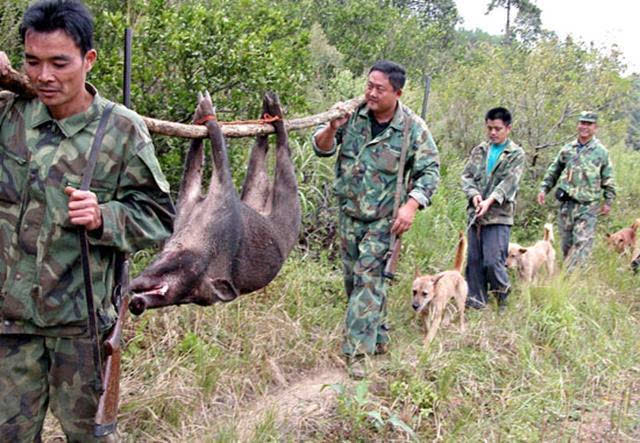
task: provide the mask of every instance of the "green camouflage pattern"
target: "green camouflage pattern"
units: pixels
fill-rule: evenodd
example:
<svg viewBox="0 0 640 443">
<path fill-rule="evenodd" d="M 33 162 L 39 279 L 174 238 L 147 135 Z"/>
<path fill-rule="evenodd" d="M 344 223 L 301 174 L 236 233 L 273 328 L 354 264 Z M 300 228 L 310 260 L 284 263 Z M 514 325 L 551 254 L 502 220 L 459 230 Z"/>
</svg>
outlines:
<svg viewBox="0 0 640 443">
<path fill-rule="evenodd" d="M 53 413 L 59 420 L 69 442 L 113 441 L 112 436 L 100 439 L 93 437 L 93 426 L 99 398 L 93 387 L 95 376 L 92 357 L 92 341 L 87 338 L 64 338 L 48 337 L 26 334 L 9 334 L 0 336 L 0 408 L 0 441 L 13 442 L 29 442 L 39 441 L 48 404 Z"/>
<path fill-rule="evenodd" d="M 525 167 L 525 154 L 523 149 L 509 139 L 507 145 L 494 166 L 493 171 L 487 174 L 487 158 L 491 142 L 484 142 L 472 149 L 461 176 L 462 188 L 468 200 L 468 207 L 469 221 L 476 214 L 471 200 L 479 194 L 483 200 L 493 197 L 495 201 L 481 219 L 476 221 L 481 225 L 500 224 L 513 226 L 516 203 L 516 199 L 519 188 L 519 183 Z"/>
<path fill-rule="evenodd" d="M 342 350 L 345 355 L 350 356 L 375 353 L 377 344 L 385 344 L 389 342 L 388 328 L 386 324 L 387 311 L 386 296 L 386 280 L 382 275 L 386 263 L 385 258 L 389 249 L 391 220 L 386 218 L 370 222 L 360 221 L 341 212 L 339 220 L 345 287 L 348 298 L 348 303 L 345 322 L 345 339 Z"/>
<path fill-rule="evenodd" d="M 582 204 L 588 204 L 595 201 L 599 201 L 602 194 L 606 203 L 611 205 L 616 196 L 616 189 L 613 174 L 613 168 L 609 158 L 609 153 L 597 138 L 593 137 L 578 153 L 579 144 L 577 140 L 562 147 L 554 160 L 547 169 L 541 185 L 540 190 L 547 194 L 556 184 L 571 197 Z"/>
<path fill-rule="evenodd" d="M 94 101 L 86 111 L 58 121 L 52 118 L 46 106 L 36 99 L 26 100 L 7 93 L 0 94 L 0 255 L 0 333 L 30 333 L 51 336 L 68 336 L 84 334 L 87 316 L 78 232 L 68 219 L 68 198 L 64 192 L 66 185 L 78 188 L 100 117 L 108 101 L 100 96 L 90 84 L 87 88 L 94 96 Z M 111 115 L 90 187 L 97 196 L 103 219 L 103 228 L 89 233 L 94 294 L 100 330 L 105 331 L 114 321 L 116 314 L 111 302 L 115 255 L 117 251 L 130 252 L 159 243 L 170 235 L 174 210 L 169 194 L 169 186 L 160 169 L 149 133 L 140 116 L 118 104 Z"/>
<path fill-rule="evenodd" d="M 430 205 L 432 196 L 439 182 L 439 154 L 432 136 L 423 120 L 400 102 L 389 126 L 372 140 L 371 125 L 368 106 L 364 105 L 354 112 L 347 123 L 340 128 L 336 134 L 333 148 L 326 152 L 318 149 L 315 143 L 315 135 L 327 126 L 320 125 L 311 137 L 316 154 L 320 156 L 334 155 L 340 146 L 335 168 L 336 176 L 334 191 L 337 196 L 341 211 L 353 218 L 365 221 L 377 220 L 392 215 L 393 210 L 400 155 L 402 149 L 405 115 L 411 123 L 409 148 L 406 156 L 405 171 L 411 179 L 412 187 L 408 195 L 413 198 L 423 207 Z"/>
<path fill-rule="evenodd" d="M 569 272 L 576 267 L 584 264 L 590 255 L 593 245 L 598 212 L 600 207 L 598 202 L 584 205 L 576 202 L 569 201 L 561 203 L 558 215 L 558 228 L 561 241 L 561 247 L 563 254 L 565 267 Z"/>
</svg>

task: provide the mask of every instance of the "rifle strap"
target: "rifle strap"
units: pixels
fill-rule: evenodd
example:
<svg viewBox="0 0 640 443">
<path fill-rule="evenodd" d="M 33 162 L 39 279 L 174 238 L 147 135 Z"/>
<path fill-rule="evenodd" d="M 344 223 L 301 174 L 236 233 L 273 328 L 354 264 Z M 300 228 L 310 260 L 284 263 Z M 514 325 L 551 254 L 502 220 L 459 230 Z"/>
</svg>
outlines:
<svg viewBox="0 0 640 443">
<path fill-rule="evenodd" d="M 102 365 L 100 351 L 101 345 L 98 332 L 96 312 L 94 300 L 92 281 L 92 275 L 90 266 L 89 245 L 86 228 L 83 226 L 78 228 L 80 240 L 81 258 L 85 287 L 85 294 L 88 317 L 88 329 L 89 335 L 93 342 L 93 357 L 96 374 L 94 389 L 97 393 L 102 393 L 103 388 L 101 371 Z M 89 155 L 88 161 L 83 172 L 80 190 L 85 191 L 89 190 L 90 185 L 103 139 L 105 135 L 109 118 L 114 107 L 114 103 L 109 103 L 105 108 L 99 122 Z"/>
<path fill-rule="evenodd" d="M 410 143 L 410 134 L 411 118 L 409 114 L 405 112 L 403 136 L 403 142 L 400 155 L 395 193 L 394 198 L 394 206 L 393 210 L 392 221 L 396 219 L 403 196 L 402 197 L 402 192 L 405 180 L 404 175 L 404 170 L 408 148 Z M 391 233 L 390 244 L 390 250 L 391 252 L 396 239 L 396 234 Z"/>
</svg>

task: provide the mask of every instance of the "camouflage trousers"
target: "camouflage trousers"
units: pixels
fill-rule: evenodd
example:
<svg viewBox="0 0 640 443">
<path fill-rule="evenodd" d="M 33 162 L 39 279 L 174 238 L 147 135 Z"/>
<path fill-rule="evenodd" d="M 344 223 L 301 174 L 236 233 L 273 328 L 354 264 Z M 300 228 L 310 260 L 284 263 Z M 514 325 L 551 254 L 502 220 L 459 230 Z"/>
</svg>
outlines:
<svg viewBox="0 0 640 443">
<path fill-rule="evenodd" d="M 374 354 L 378 344 L 387 344 L 389 340 L 388 327 L 386 323 L 387 310 L 386 301 L 386 283 L 383 273 L 389 248 L 391 220 L 383 219 L 367 222 L 354 219 L 341 213 L 339 222 L 344 273 L 344 280 L 348 301 L 345 325 L 345 339 L 342 350 L 345 355 L 353 356 L 365 353 Z"/>
<path fill-rule="evenodd" d="M 93 436 L 93 425 L 99 397 L 93 388 L 95 377 L 91 340 L 87 338 L 60 338 L 21 334 L 0 335 L 0 441 L 19 442 L 37 442 L 41 440 L 41 434 L 46 411 L 50 404 L 53 413 L 59 420 L 68 440 L 72 442 L 113 441 L 113 436 L 98 439 Z"/>
<path fill-rule="evenodd" d="M 564 261 L 567 270 L 571 270 L 577 266 L 583 264 L 589 256 L 592 250 L 595 233 L 599 203 L 595 202 L 590 204 L 582 204 L 572 201 L 561 203 L 558 218 L 558 228 L 561 239 L 561 248 L 563 253 Z"/>
</svg>

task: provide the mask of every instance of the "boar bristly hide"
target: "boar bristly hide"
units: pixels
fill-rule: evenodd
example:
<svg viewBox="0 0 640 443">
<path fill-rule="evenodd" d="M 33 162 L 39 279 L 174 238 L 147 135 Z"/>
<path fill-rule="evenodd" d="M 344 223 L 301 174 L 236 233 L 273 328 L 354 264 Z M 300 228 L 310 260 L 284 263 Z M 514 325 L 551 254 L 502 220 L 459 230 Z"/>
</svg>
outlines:
<svg viewBox="0 0 640 443">
<path fill-rule="evenodd" d="M 279 100 L 275 94 L 266 94 L 263 105 L 264 112 L 281 118 L 273 124 L 276 130 L 276 161 L 274 179 L 271 185 L 267 172 L 268 135 L 258 136 L 252 151 L 241 198 L 233 185 L 226 146 L 221 130 L 214 119 L 206 122 L 212 147 L 213 172 L 207 195 L 202 195 L 202 174 L 204 155 L 202 140 L 192 141 L 185 163 L 185 168 L 179 194 L 174 232 L 154 261 L 131 284 L 132 298 L 129 309 L 135 314 L 140 314 L 146 309 L 188 303 L 207 305 L 220 301 L 228 302 L 243 294 L 255 291 L 265 286 L 276 276 L 297 240 L 301 217 L 296 178 Z M 194 116 L 194 122 L 215 113 L 208 93 L 200 98 Z"/>
</svg>

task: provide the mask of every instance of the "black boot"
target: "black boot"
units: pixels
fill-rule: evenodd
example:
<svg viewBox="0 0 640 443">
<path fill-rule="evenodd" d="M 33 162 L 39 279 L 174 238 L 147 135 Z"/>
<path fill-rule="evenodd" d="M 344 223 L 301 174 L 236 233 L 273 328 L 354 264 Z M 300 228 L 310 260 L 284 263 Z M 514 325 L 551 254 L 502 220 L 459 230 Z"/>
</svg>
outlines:
<svg viewBox="0 0 640 443">
<path fill-rule="evenodd" d="M 500 314 L 504 313 L 505 310 L 507 306 L 507 298 L 510 292 L 510 288 L 505 289 L 507 290 L 501 291 L 496 291 L 495 294 L 497 299 L 498 313 Z"/>
</svg>

